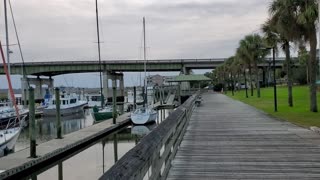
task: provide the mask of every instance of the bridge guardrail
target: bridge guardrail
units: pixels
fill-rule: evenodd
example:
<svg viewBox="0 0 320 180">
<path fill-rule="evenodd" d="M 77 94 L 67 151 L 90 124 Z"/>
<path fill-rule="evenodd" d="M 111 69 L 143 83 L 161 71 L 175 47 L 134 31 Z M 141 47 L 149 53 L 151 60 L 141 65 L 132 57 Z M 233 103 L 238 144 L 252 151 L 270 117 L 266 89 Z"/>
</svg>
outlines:
<svg viewBox="0 0 320 180">
<path fill-rule="evenodd" d="M 172 113 L 154 130 L 146 136 L 132 149 L 128 152 L 99 179 L 106 180 L 121 179 L 125 180 L 156 179 L 165 179 L 167 176 L 171 166 L 171 162 L 175 155 L 181 142 L 193 110 L 195 106 L 195 100 L 199 97 L 199 92 L 189 98 L 185 103 L 180 106 Z"/>
<path fill-rule="evenodd" d="M 157 63 L 186 63 L 191 62 L 189 63 L 196 62 L 200 62 L 204 63 L 213 62 L 220 62 L 226 60 L 225 58 L 211 58 L 205 59 L 207 58 L 204 58 L 200 59 L 163 59 L 147 60 L 147 63 L 152 63 L 150 64 Z M 40 65 L 56 65 L 75 64 L 85 64 L 83 65 L 90 64 L 99 64 L 98 60 L 92 60 L 88 61 L 55 61 L 49 62 L 51 61 L 41 62 L 36 62 L 38 61 L 30 62 L 25 62 L 25 66 Z M 145 60 L 124 60 L 118 59 L 120 60 L 102 60 L 102 64 L 106 65 L 111 64 L 130 64 L 135 63 L 133 64 L 139 63 L 143 64 Z M 12 66 L 22 66 L 22 63 L 11 63 Z M 276 58 L 276 61 L 283 61 L 286 59 L 281 57 L 282 58 Z M 268 57 L 264 59 L 267 62 L 272 60 L 273 59 Z M 291 60 L 295 61 L 298 59 L 294 56 Z M 0 63 L 0 67 L 2 66 Z"/>
</svg>

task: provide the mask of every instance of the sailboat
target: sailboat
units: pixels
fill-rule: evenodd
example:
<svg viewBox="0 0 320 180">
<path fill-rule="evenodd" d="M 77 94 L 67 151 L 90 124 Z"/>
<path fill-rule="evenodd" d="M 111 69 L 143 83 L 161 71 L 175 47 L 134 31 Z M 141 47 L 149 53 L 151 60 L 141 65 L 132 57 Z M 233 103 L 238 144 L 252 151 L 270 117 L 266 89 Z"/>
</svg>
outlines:
<svg viewBox="0 0 320 180">
<path fill-rule="evenodd" d="M 28 116 L 20 116 L 12 86 L 10 74 L 10 69 L 9 52 L 10 54 L 9 46 L 8 33 L 7 14 L 6 1 L 4 1 L 5 13 L 5 18 L 6 36 L 7 56 L 8 64 L 8 68 L 5 58 L 1 43 L 1 40 L 0 43 L 0 47 L 1 57 L 3 62 L 3 66 L 6 76 L 8 82 L 10 98 L 15 111 L 12 118 L 9 118 L 7 124 L 5 128 L 1 128 L 0 133 L 0 155 L 4 155 L 9 152 L 13 150 L 16 142 L 20 134 L 22 128 L 22 124 L 24 124 L 25 118 Z M 3 114 L 7 113 L 8 112 L 3 112 Z"/>
<path fill-rule="evenodd" d="M 104 105 L 103 86 L 102 85 L 102 73 L 101 62 L 100 43 L 99 27 L 98 10 L 98 5 L 97 0 L 95 1 L 96 9 L 96 17 L 97 33 L 97 37 L 98 43 L 97 41 L 98 47 L 98 52 L 100 77 L 100 83 L 101 107 L 99 108 L 96 106 L 93 107 L 91 114 L 95 122 L 95 123 L 100 122 L 104 120 L 111 119 L 113 116 L 113 109 L 112 107 L 104 106 Z"/>
<path fill-rule="evenodd" d="M 16 116 L 13 117 L 8 119 L 6 127 L 0 129 L 0 156 L 4 155 L 13 150 L 16 142 L 18 138 L 21 131 L 23 122 L 25 121 L 26 115 L 21 117 L 19 114 L 19 111 L 17 106 L 15 102 L 15 98 L 13 92 L 10 76 L 5 60 L 2 47 L 0 41 L 0 47 L 4 68 L 8 82 L 9 86 L 9 90 L 12 101 L 15 108 L 15 112 Z"/>
<path fill-rule="evenodd" d="M 144 48 L 144 72 L 145 76 L 144 83 L 144 103 L 143 107 L 137 109 L 132 113 L 131 114 L 131 121 L 135 124 L 145 124 L 153 122 L 155 122 L 157 117 L 157 111 L 152 108 L 148 107 L 147 94 L 147 86 L 146 67 L 146 47 L 145 28 L 145 19 L 143 16 L 143 30 Z"/>
</svg>

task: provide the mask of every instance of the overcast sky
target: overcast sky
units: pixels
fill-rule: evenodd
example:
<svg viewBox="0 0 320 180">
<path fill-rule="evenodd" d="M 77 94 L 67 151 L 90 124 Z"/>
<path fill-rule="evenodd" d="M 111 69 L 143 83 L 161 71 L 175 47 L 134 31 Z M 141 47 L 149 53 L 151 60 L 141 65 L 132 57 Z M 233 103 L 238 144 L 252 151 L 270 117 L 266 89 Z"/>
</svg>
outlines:
<svg viewBox="0 0 320 180">
<path fill-rule="evenodd" d="M 213 58 L 228 57 L 233 55 L 240 39 L 246 35 L 258 31 L 261 25 L 267 18 L 267 8 L 272 0 L 98 0 L 99 8 L 100 27 L 102 55 L 102 60 L 133 59 L 142 59 L 142 17 L 146 16 L 146 26 L 148 53 L 148 59 L 193 58 Z M 12 0 L 13 9 L 26 62 L 27 61 L 58 61 L 81 60 L 97 60 L 97 47 L 95 13 L 95 0 Z M 5 44 L 3 0 L 0 6 L 0 40 Z M 9 30 L 10 43 L 15 45 L 16 41 L 11 18 L 9 18 L 10 25 Z M 11 50 L 15 53 L 11 55 L 11 62 L 20 62 L 17 46 L 11 46 Z"/>
</svg>

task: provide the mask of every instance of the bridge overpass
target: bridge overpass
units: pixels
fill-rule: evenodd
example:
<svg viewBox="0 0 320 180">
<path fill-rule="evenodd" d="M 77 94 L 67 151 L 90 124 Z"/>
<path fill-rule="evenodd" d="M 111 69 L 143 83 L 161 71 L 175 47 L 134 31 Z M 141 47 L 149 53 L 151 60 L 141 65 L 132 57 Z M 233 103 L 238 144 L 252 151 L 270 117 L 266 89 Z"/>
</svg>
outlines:
<svg viewBox="0 0 320 180">
<path fill-rule="evenodd" d="M 76 73 L 99 72 L 99 61 L 56 61 L 52 62 L 25 62 L 26 75 L 45 76 L 54 76 L 63 74 Z M 185 72 L 191 69 L 214 69 L 223 63 L 227 58 L 218 58 L 216 59 L 174 59 L 152 60 L 147 60 L 147 67 L 148 71 L 181 71 Z M 142 60 L 108 60 L 102 61 L 102 70 L 105 72 L 139 72 L 143 71 L 143 67 L 144 61 Z M 11 63 L 11 74 L 22 74 L 22 63 Z M 272 58 L 266 58 L 265 61 L 259 64 L 259 68 L 265 67 L 272 66 L 271 61 L 272 63 Z M 285 59 L 283 58 L 276 58 L 276 67 L 278 68 L 282 67 Z M 0 75 L 4 73 L 3 66 L 1 63 L 0 68 Z"/>
</svg>

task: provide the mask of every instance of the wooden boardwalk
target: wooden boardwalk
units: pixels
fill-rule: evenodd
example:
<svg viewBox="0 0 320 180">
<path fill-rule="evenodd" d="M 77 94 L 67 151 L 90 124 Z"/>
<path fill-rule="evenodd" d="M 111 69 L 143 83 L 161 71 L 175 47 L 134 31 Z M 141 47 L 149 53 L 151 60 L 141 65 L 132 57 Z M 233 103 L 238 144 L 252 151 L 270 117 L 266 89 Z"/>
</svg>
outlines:
<svg viewBox="0 0 320 180">
<path fill-rule="evenodd" d="M 314 132 L 294 125 L 287 122 L 280 121 L 270 117 L 254 108 L 240 102 L 230 99 L 222 94 L 203 94 L 203 103 L 200 107 L 196 108 L 191 118 L 188 128 L 174 160 L 167 179 L 172 180 L 181 179 L 185 180 L 192 179 L 280 179 L 320 179 L 320 136 Z"/>
</svg>

